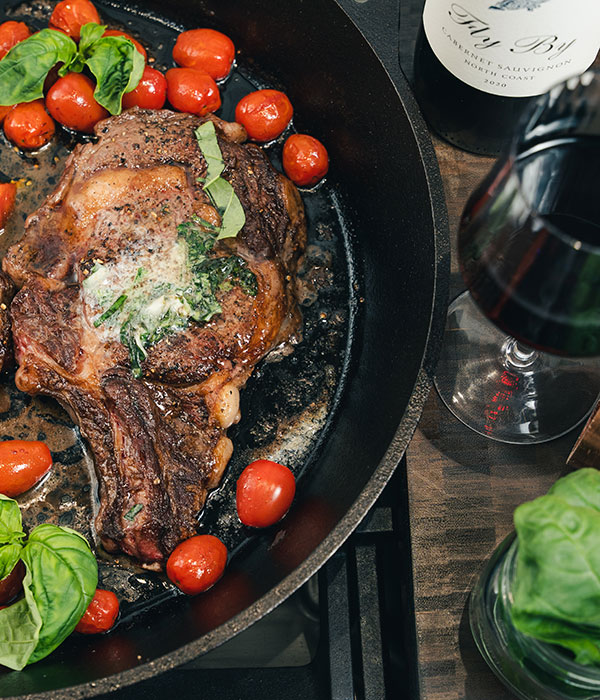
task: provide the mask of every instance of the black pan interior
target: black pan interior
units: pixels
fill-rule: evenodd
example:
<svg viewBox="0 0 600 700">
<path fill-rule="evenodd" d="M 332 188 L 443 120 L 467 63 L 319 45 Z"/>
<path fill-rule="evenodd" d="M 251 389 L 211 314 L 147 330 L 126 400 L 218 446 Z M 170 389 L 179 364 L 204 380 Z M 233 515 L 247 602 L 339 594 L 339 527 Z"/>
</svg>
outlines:
<svg viewBox="0 0 600 700">
<path fill-rule="evenodd" d="M 243 420 L 232 433 L 236 451 L 223 486 L 212 496 L 201 518 L 201 530 L 220 535 L 235 553 L 224 579 L 206 594 L 193 599 L 175 595 L 161 578 L 108 562 L 102 566 L 103 585 L 121 591 L 124 615 L 117 630 L 101 639 L 71 638 L 54 655 L 22 673 L 0 674 L 0 697 L 86 685 L 64 695 L 91 694 L 142 678 L 212 648 L 261 616 L 303 582 L 343 540 L 385 484 L 414 426 L 415 417 L 407 414 L 429 340 L 436 279 L 437 254 L 426 175 L 410 123 L 393 87 L 367 44 L 335 3 L 316 0 L 281 3 L 271 0 L 249 3 L 221 0 L 210 2 L 179 2 L 170 7 L 152 1 L 137 5 L 97 3 L 103 17 L 126 27 L 149 47 L 159 68 L 169 67 L 174 33 L 183 28 L 208 25 L 229 33 L 239 49 L 238 70 L 225 89 L 221 116 L 230 119 L 238 97 L 254 87 L 274 86 L 285 90 L 295 106 L 295 129 L 315 135 L 327 144 L 333 166 L 325 186 L 305 195 L 311 244 L 303 270 L 306 294 L 304 343 L 279 363 L 262 365 L 242 396 Z M 80 439 L 62 412 L 47 400 L 31 400 L 9 389 L 9 409 L 0 415 L 4 436 L 18 437 L 17 430 L 63 435 L 54 458 L 59 464 L 54 484 L 46 484 L 45 498 L 31 504 L 30 524 L 49 518 L 86 529 L 94 502 L 93 487 L 84 491 L 90 460 Z M 257 536 L 244 530 L 235 517 L 233 493 L 236 476 L 246 463 L 256 457 L 273 457 L 294 468 L 299 477 L 298 495 L 292 511 L 281 524 Z M 45 3 L 29 2 L 17 5 L 5 1 L 4 8 L 15 19 L 26 13 L 28 24 L 43 26 L 48 15 Z M 57 171 L 71 138 L 64 135 L 45 165 Z M 32 175 L 38 186 L 52 189 L 42 158 Z M 36 165 L 11 152 L 0 170 Z M 86 495 L 61 504 L 61 494 L 79 491 Z M 277 166 L 281 143 L 268 148 Z M 24 199 L 30 209 L 36 206 L 33 195 Z"/>
</svg>

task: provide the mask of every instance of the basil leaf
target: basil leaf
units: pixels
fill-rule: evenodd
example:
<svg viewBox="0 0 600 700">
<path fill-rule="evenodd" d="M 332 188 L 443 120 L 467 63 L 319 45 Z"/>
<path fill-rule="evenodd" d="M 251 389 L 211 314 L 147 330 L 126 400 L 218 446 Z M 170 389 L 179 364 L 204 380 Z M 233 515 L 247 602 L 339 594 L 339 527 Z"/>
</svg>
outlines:
<svg viewBox="0 0 600 700">
<path fill-rule="evenodd" d="M 25 536 L 23 532 L 21 514 L 17 502 L 0 493 L 0 544 L 8 544 L 19 543 Z"/>
<path fill-rule="evenodd" d="M 143 57 L 135 48 L 132 42 L 122 37 L 104 37 L 94 42 L 88 51 L 89 55 L 86 59 L 85 63 L 96 78 L 97 84 L 94 94 L 95 99 L 112 114 L 120 114 L 122 110 L 122 97 L 124 93 L 133 90 L 139 82 L 142 76 L 145 63 Z"/>
<path fill-rule="evenodd" d="M 600 512 L 594 508 L 572 505 L 556 495 L 547 495 L 517 507 L 514 517 L 518 538 L 517 562 L 513 590 L 514 599 L 511 613 L 514 626 L 524 633 L 546 642 L 560 645 L 574 652 L 577 662 L 584 664 L 600 664 L 600 527 Z"/>
<path fill-rule="evenodd" d="M 14 544 L 10 544 L 0 547 L 0 581 L 6 578 L 12 571 L 19 560 L 23 548 L 21 544 L 16 543 Z"/>
<path fill-rule="evenodd" d="M 73 631 L 92 599 L 97 586 L 98 576 L 96 560 L 84 538 L 71 529 L 44 523 L 33 530 L 22 553 L 22 558 L 31 573 L 31 591 L 42 621 L 38 644 L 29 659 L 28 663 L 36 662 L 51 653 Z"/>
<path fill-rule="evenodd" d="M 23 583 L 24 597 L 15 603 L 0 611 L 0 664 L 14 670 L 22 670 L 30 660 L 39 640 L 39 633 L 42 626 L 42 619 L 31 590 L 32 576 L 28 568 Z"/>
<path fill-rule="evenodd" d="M 600 473 L 597 469 L 591 468 L 584 468 L 573 472 L 560 479 L 549 489 L 548 494 L 557 496 L 571 505 L 589 507 L 600 513 Z"/>
<path fill-rule="evenodd" d="M 207 165 L 207 171 L 203 186 L 204 189 L 208 188 L 221 174 L 224 168 L 224 163 L 220 149 L 217 141 L 215 128 L 213 122 L 207 120 L 196 129 L 195 134 L 197 141 Z"/>
<path fill-rule="evenodd" d="M 245 224 L 245 214 L 242 205 L 233 188 L 224 178 L 218 178 L 204 189 L 206 190 L 221 216 L 222 221 L 217 239 L 222 239 L 228 237 L 235 237 Z"/>
<path fill-rule="evenodd" d="M 77 46 L 73 40 L 61 32 L 49 29 L 44 29 L 22 41 L 12 48 L 0 62 L 0 106 L 12 105 L 22 102 L 29 102 L 43 97 L 43 90 L 44 82 L 49 71 L 59 62 L 70 64 L 77 53 Z"/>
<path fill-rule="evenodd" d="M 108 26 L 90 22 L 82 26 L 80 34 L 79 47 L 79 53 L 86 56 L 89 50 L 95 42 L 102 38 Z"/>
<path fill-rule="evenodd" d="M 224 163 L 218 142 L 214 125 L 211 121 L 206 121 L 194 131 L 200 149 L 207 165 L 207 173 L 204 180 L 203 189 L 209 196 L 214 206 L 218 209 L 222 220 L 217 239 L 235 237 L 245 224 L 245 215 L 242 205 L 233 188 L 228 181 L 221 177 L 224 167 Z"/>
</svg>

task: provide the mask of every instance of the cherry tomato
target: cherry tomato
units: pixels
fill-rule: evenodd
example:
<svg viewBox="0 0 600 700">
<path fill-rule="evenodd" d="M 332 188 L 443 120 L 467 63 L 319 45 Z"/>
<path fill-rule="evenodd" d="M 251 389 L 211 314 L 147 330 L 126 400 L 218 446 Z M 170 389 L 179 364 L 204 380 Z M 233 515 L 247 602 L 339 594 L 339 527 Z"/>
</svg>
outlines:
<svg viewBox="0 0 600 700">
<path fill-rule="evenodd" d="M 0 493 L 12 498 L 19 495 L 32 487 L 48 472 L 52 465 L 52 459 L 50 451 L 42 441 L 7 440 L 0 442 Z"/>
<path fill-rule="evenodd" d="M 60 30 L 75 39 L 79 39 L 82 26 L 89 22 L 100 24 L 100 17 L 95 7 L 90 0 L 63 0 L 56 5 L 49 21 L 50 28 Z"/>
<path fill-rule="evenodd" d="M 257 460 L 246 467 L 238 479 L 236 490 L 236 503 L 239 518 L 243 524 L 253 527 L 267 527 L 279 521 L 288 511 L 292 503 L 295 493 L 295 478 L 292 472 L 286 467 L 278 463 L 266 460 Z"/>
<path fill-rule="evenodd" d="M 75 631 L 85 634 L 96 634 L 106 632 L 112 628 L 119 612 L 119 602 L 117 597 L 113 592 L 101 589 L 96 589 L 93 598 L 85 612 L 75 628 Z"/>
<path fill-rule="evenodd" d="M 138 51 L 143 57 L 146 62 L 147 57 L 147 53 L 145 48 L 140 43 L 130 35 L 125 32 L 119 30 L 107 29 L 102 36 L 107 37 L 122 37 L 131 41 L 134 45 Z"/>
<path fill-rule="evenodd" d="M 108 111 L 98 104 L 93 95 L 95 87 L 94 82 L 86 76 L 80 73 L 70 73 L 59 79 L 50 89 L 46 98 L 46 105 L 50 113 L 58 122 L 71 129 L 86 133 L 92 133 L 95 123 L 109 116 Z"/>
<path fill-rule="evenodd" d="M 122 104 L 125 109 L 136 106 L 147 109 L 161 109 L 164 105 L 166 99 L 167 87 L 167 81 L 164 75 L 158 71 L 146 65 L 140 82 L 134 90 L 123 95 Z"/>
<path fill-rule="evenodd" d="M 201 116 L 217 110 L 222 105 L 218 87 L 213 79 L 207 74 L 192 68 L 174 68 L 167 71 L 166 75 L 168 100 L 175 109 L 182 112 L 187 112 Z"/>
<path fill-rule="evenodd" d="M 286 140 L 283 150 L 283 168 L 288 177 L 296 184 L 300 186 L 313 186 L 327 174 L 329 165 L 328 153 L 322 143 L 312 136 L 301 134 L 293 134 Z"/>
<path fill-rule="evenodd" d="M 173 52 L 173 57 L 176 63 L 185 67 L 195 68 L 206 73 L 216 80 L 221 80 L 229 74 L 235 55 L 235 47 L 230 38 L 218 31 L 206 28 L 187 31 L 179 34 Z"/>
<path fill-rule="evenodd" d="M 293 115 L 293 108 L 287 96 L 280 91 L 269 89 L 252 92 L 240 100 L 236 107 L 235 114 L 236 121 L 244 126 L 250 138 L 259 141 L 269 141 L 278 137 L 288 125 Z"/>
<path fill-rule="evenodd" d="M 22 590 L 22 582 L 25 576 L 26 571 L 24 563 L 20 560 L 19 560 L 10 573 L 5 578 L 0 581 L 0 604 L 4 605 L 11 602 L 14 597 Z"/>
<path fill-rule="evenodd" d="M 0 24 L 0 59 L 4 57 L 12 47 L 29 37 L 31 33 L 26 24 L 22 22 L 8 21 Z"/>
<path fill-rule="evenodd" d="M 10 183 L 0 183 L 0 230 L 4 228 L 13 211 L 16 198 L 16 184 L 8 182 Z"/>
<path fill-rule="evenodd" d="M 21 103 L 13 107 L 5 117 L 3 126 L 6 137 L 21 149 L 32 150 L 40 148 L 50 141 L 55 132 L 55 124 L 44 108 L 44 103 L 41 99 L 27 103 Z"/>
<path fill-rule="evenodd" d="M 228 553 L 226 547 L 218 538 L 211 535 L 197 535 L 179 544 L 168 558 L 166 570 L 168 577 L 180 590 L 189 595 L 194 595 L 205 591 L 215 584 L 221 577 L 226 566 Z"/>
</svg>

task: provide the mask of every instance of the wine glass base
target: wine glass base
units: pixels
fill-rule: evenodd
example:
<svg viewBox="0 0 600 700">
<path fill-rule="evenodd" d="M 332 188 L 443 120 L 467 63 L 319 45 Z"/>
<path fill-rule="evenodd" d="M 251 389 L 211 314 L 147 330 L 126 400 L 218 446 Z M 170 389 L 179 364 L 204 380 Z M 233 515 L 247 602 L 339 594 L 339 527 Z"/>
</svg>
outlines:
<svg viewBox="0 0 600 700">
<path fill-rule="evenodd" d="M 500 442 L 516 444 L 534 444 L 548 441 L 564 435 L 584 420 L 591 410 L 600 392 L 600 360 L 565 358 L 523 348 L 484 317 L 468 293 L 464 292 L 449 307 L 444 343 L 434 383 L 441 398 L 451 412 L 462 422 L 477 433 Z"/>
</svg>

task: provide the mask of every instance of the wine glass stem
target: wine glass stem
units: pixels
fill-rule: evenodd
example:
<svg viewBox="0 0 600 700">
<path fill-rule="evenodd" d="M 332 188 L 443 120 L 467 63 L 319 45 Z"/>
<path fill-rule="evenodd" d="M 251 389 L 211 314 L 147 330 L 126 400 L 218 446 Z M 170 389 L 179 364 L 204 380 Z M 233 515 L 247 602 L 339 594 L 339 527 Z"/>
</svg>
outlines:
<svg viewBox="0 0 600 700">
<path fill-rule="evenodd" d="M 502 355 L 503 363 L 508 369 L 523 370 L 529 368 L 535 363 L 539 356 L 539 352 L 522 345 L 514 338 L 508 336 L 502 347 Z"/>
</svg>

